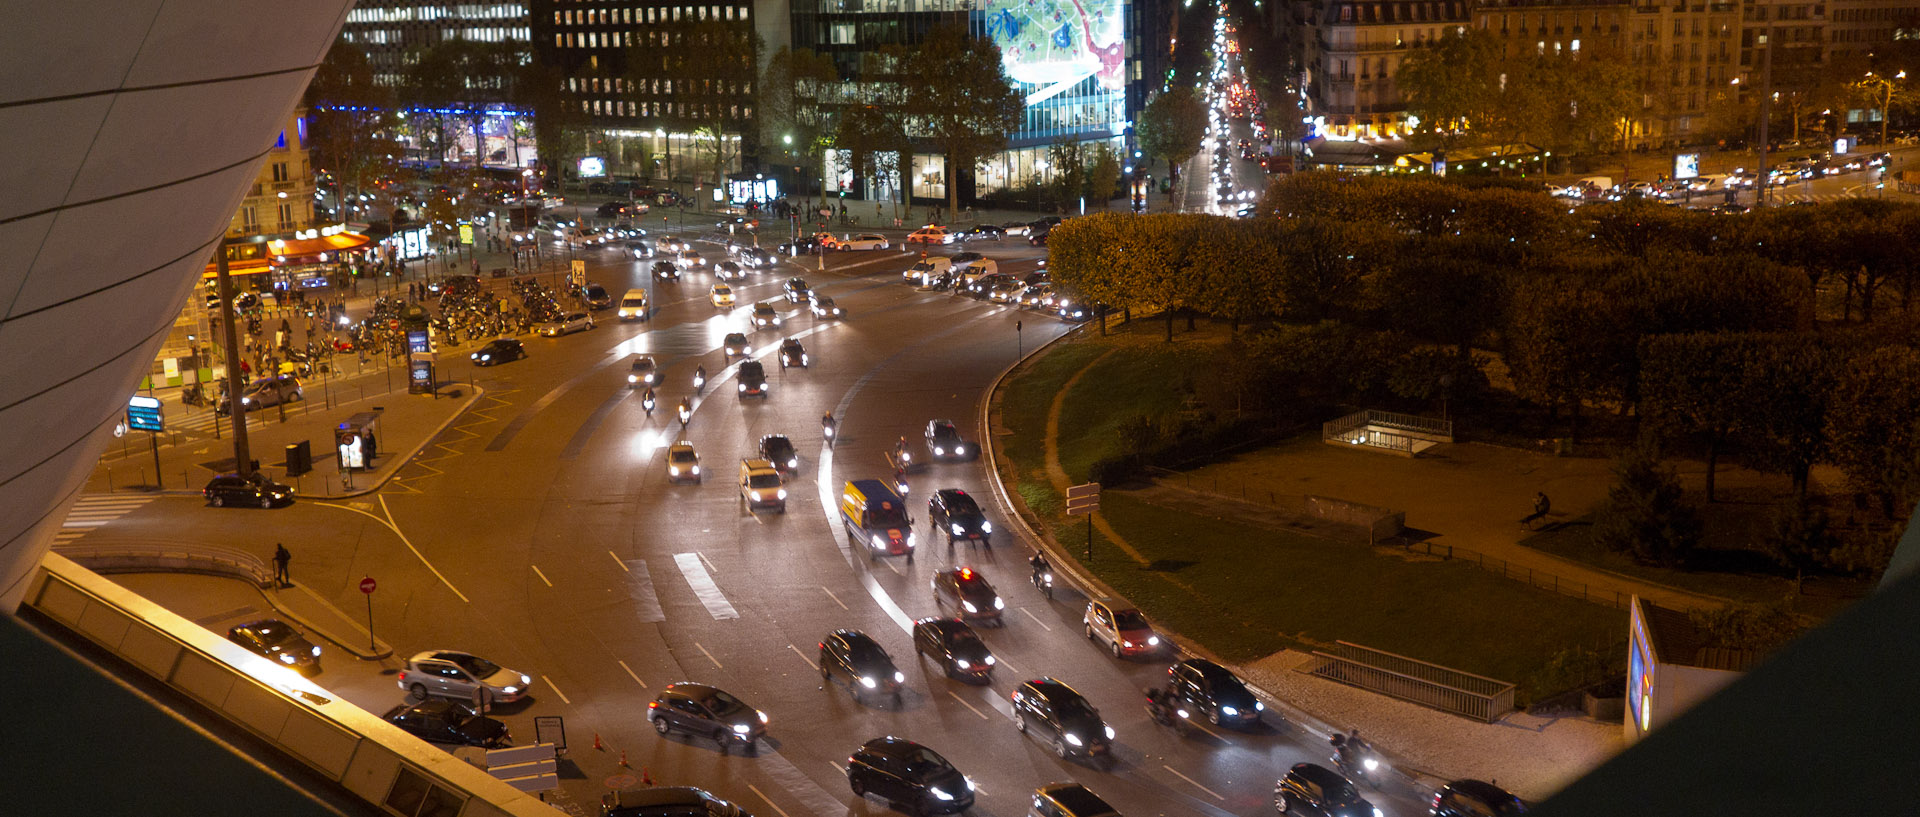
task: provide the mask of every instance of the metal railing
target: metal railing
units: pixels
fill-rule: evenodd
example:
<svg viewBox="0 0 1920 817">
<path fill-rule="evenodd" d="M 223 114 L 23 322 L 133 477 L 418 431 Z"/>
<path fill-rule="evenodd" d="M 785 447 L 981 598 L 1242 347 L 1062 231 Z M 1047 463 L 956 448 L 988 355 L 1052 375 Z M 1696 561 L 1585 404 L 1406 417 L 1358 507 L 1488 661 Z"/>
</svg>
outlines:
<svg viewBox="0 0 1920 817">
<path fill-rule="evenodd" d="M 1303 670 L 1308 673 L 1450 713 L 1491 723 L 1514 709 L 1515 685 L 1340 640 L 1337 644 L 1338 654 L 1315 650 L 1312 654 L 1319 660 Z"/>
<path fill-rule="evenodd" d="M 1570 580 L 1556 574 L 1523 566 L 1517 566 L 1504 559 L 1489 556 L 1474 550 L 1427 542 L 1408 542 L 1405 547 L 1410 551 L 1417 551 L 1449 560 L 1456 559 L 1469 562 L 1489 572 L 1545 590 L 1622 610 L 1627 609 L 1631 596 L 1620 591 L 1596 588 L 1585 582 Z"/>
<path fill-rule="evenodd" d="M 159 544 L 150 545 L 120 543 L 111 545 L 59 545 L 53 549 L 72 561 L 97 573 L 145 572 L 160 569 L 230 576 L 254 582 L 258 586 L 266 586 L 272 582 L 272 572 L 264 560 L 250 553 L 219 547 L 207 547 L 190 550 Z"/>
</svg>

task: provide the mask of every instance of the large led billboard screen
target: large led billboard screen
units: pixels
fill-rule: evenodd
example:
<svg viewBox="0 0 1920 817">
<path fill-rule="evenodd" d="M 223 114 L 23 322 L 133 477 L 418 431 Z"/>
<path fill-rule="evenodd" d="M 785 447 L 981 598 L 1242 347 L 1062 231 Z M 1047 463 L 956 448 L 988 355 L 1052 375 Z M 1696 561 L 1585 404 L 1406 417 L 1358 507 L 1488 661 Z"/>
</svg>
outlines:
<svg viewBox="0 0 1920 817">
<path fill-rule="evenodd" d="M 984 11 L 986 32 L 1001 49 L 1006 73 L 1017 82 L 1043 87 L 1029 91 L 1029 104 L 1065 91 L 1089 76 L 1097 77 L 1099 88 L 1111 91 L 1122 89 L 1125 79 L 1124 9 L 1121 0 L 989 0 Z"/>
</svg>

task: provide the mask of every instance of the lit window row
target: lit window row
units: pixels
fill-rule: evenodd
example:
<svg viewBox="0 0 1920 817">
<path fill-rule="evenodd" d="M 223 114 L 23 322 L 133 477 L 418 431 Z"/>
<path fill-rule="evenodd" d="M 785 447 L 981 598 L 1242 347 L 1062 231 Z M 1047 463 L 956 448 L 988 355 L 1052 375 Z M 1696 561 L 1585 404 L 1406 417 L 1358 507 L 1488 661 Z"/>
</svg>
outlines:
<svg viewBox="0 0 1920 817">
<path fill-rule="evenodd" d="M 742 21 L 749 19 L 749 6 L 694 6 L 692 7 L 599 9 L 554 11 L 554 24 L 559 25 L 603 25 L 715 20 Z"/>
</svg>

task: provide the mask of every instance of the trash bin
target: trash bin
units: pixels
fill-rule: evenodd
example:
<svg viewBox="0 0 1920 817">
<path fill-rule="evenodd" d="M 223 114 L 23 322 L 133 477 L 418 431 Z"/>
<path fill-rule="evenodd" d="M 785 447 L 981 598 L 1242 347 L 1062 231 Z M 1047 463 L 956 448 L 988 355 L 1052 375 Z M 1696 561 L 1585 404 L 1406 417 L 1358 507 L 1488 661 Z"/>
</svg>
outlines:
<svg viewBox="0 0 1920 817">
<path fill-rule="evenodd" d="M 285 446 L 285 472 L 287 477 L 299 477 L 312 470 L 312 459 L 309 441 L 303 441 Z"/>
</svg>

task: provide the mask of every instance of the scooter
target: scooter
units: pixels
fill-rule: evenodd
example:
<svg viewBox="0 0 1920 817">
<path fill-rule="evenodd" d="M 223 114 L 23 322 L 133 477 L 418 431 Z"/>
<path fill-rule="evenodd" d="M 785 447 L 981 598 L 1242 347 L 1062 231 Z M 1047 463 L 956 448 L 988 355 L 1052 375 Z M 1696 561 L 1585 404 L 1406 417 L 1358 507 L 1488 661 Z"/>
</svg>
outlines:
<svg viewBox="0 0 1920 817">
<path fill-rule="evenodd" d="M 1051 570 L 1033 572 L 1031 580 L 1034 585 L 1050 600 L 1052 599 L 1053 577 Z"/>
<path fill-rule="evenodd" d="M 1151 718 L 1158 724 L 1174 728 L 1176 731 L 1184 733 L 1188 726 L 1190 718 L 1190 712 L 1176 702 L 1169 701 L 1162 703 L 1149 697 L 1146 709 Z"/>
<path fill-rule="evenodd" d="M 1387 768 L 1370 747 L 1363 744 L 1359 747 L 1336 752 L 1331 759 L 1338 770 L 1352 780 L 1363 781 L 1375 789 L 1380 789 Z"/>
<path fill-rule="evenodd" d="M 643 395 L 642 401 L 643 407 L 649 417 L 656 406 L 656 399 L 654 394 L 650 388 Z"/>
<path fill-rule="evenodd" d="M 685 429 L 690 420 L 692 408 L 688 402 L 684 400 L 678 405 L 678 414 L 680 422 Z"/>
<path fill-rule="evenodd" d="M 836 436 L 837 422 L 829 415 L 823 417 L 822 422 L 823 436 L 830 447 Z"/>
<path fill-rule="evenodd" d="M 706 381 L 706 375 L 704 367 L 698 367 L 694 375 L 693 382 L 696 393 L 700 393 L 703 389 Z"/>
</svg>

